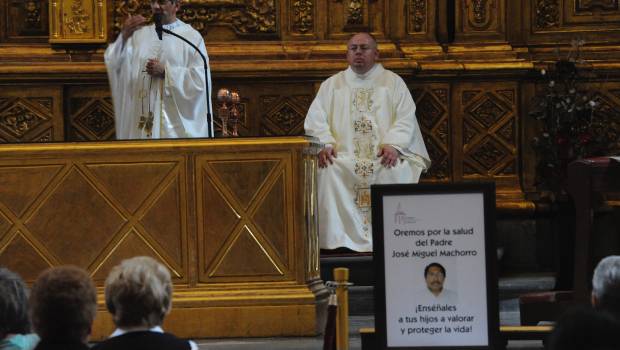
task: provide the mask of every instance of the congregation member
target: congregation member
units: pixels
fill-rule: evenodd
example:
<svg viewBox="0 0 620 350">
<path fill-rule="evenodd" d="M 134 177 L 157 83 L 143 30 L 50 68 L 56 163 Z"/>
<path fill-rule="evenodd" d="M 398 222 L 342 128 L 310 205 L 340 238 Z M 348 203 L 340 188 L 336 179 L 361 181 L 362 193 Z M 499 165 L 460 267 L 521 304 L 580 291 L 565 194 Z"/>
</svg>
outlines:
<svg viewBox="0 0 620 350">
<path fill-rule="evenodd" d="M 116 40 L 106 49 L 105 58 L 114 106 L 116 134 L 116 139 L 182 138 L 197 137 L 209 137 L 212 126 L 207 121 L 207 104 L 206 91 L 211 85 L 210 70 L 205 71 L 203 60 L 196 50 L 181 40 L 165 33 L 159 39 L 154 24 L 146 26 L 146 20 L 142 15 L 129 15 L 122 25 L 121 33 Z M 201 34 L 190 26 L 176 17 L 180 6 L 180 0 L 151 0 L 151 9 L 154 17 L 159 16 L 163 27 L 185 38 L 198 47 L 208 60 L 206 48 Z"/>
<path fill-rule="evenodd" d="M 107 309 L 112 315 L 113 321 L 117 328 L 109 338 L 95 346 L 93 350 L 120 350 L 124 349 L 139 350 L 194 350 L 198 349 L 197 345 L 192 341 L 183 340 L 163 331 L 162 326 L 164 319 L 171 309 L 172 303 L 172 285 L 170 273 L 167 268 L 152 258 L 148 257 L 136 257 L 122 261 L 120 265 L 114 267 L 105 281 L 105 300 Z"/>
<path fill-rule="evenodd" d="M 34 329 L 41 339 L 34 350 L 89 350 L 88 340 L 96 313 L 96 290 L 92 281 L 85 270 L 71 266 L 60 266 L 51 268 L 43 272 L 36 280 L 33 285 L 30 298 L 31 318 Z"/>
<path fill-rule="evenodd" d="M 593 306 L 598 309 L 605 310 L 613 315 L 620 320 L 620 256 L 608 256 L 599 262 L 594 271 L 592 282 L 593 290 L 592 288 L 591 301 Z"/>
<path fill-rule="evenodd" d="M 605 311 L 588 308 L 578 308 L 565 313 L 557 322 L 552 333 L 548 338 L 546 348 L 549 350 L 615 350 L 620 349 L 620 324 L 616 318 L 611 314 Z"/>
<path fill-rule="evenodd" d="M 0 350 L 30 350 L 34 348 L 39 340 L 38 335 L 30 333 L 30 322 L 28 312 L 28 294 L 26 286 L 20 276 L 6 268 L 0 268 Z"/>
<path fill-rule="evenodd" d="M 430 166 L 430 161 L 415 114 L 415 104 L 404 80 L 378 63 L 379 53 L 376 40 L 369 33 L 357 33 L 348 40 L 346 57 L 349 67 L 323 82 L 307 114 L 304 125 L 306 134 L 317 138 L 325 147 L 319 152 L 318 191 L 320 247 L 324 249 L 346 248 L 360 252 L 372 252 L 372 237 L 370 217 L 370 185 L 392 183 L 417 183 L 422 172 Z"/>
</svg>

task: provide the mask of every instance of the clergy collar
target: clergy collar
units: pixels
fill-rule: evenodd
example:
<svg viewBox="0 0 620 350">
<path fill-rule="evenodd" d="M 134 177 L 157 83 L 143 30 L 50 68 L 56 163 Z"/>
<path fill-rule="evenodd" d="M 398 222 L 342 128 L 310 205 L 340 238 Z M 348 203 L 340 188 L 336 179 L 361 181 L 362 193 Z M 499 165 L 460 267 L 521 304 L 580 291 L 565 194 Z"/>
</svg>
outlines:
<svg viewBox="0 0 620 350">
<path fill-rule="evenodd" d="M 379 63 L 375 63 L 375 64 L 370 70 L 363 74 L 359 74 L 353 71 L 353 69 L 349 66 L 347 70 L 346 69 L 346 74 L 350 79 L 359 80 L 370 80 L 374 78 L 377 74 L 378 73 L 380 73 L 383 69 L 382 65 Z"/>
<path fill-rule="evenodd" d="M 169 24 L 163 24 L 162 27 L 167 30 L 172 30 L 178 27 L 183 23 L 181 20 L 177 19 L 175 21 Z"/>
</svg>

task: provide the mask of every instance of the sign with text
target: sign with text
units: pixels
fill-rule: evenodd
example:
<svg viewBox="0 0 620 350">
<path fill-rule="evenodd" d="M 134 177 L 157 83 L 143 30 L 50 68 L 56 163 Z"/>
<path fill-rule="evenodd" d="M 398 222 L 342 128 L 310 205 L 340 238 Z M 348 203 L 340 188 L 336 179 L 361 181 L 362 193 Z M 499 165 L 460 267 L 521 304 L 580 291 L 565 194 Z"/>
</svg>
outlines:
<svg viewBox="0 0 620 350">
<path fill-rule="evenodd" d="M 439 349 L 443 348 L 492 349 L 499 335 L 497 297 L 497 279 L 495 269 L 496 255 L 494 241 L 494 227 L 495 189 L 493 183 L 464 184 L 375 185 L 371 187 L 374 253 L 376 271 L 375 316 L 376 335 L 384 349 Z"/>
</svg>

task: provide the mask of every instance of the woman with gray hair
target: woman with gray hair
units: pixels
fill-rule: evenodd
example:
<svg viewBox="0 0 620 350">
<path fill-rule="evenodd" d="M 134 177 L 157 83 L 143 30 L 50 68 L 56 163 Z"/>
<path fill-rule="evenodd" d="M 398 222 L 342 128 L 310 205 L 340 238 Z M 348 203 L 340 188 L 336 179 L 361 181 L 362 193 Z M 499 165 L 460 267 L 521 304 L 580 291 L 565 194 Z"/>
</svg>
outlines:
<svg viewBox="0 0 620 350">
<path fill-rule="evenodd" d="M 164 333 L 161 326 L 165 317 L 171 310 L 172 296 L 172 285 L 170 273 L 166 267 L 149 257 L 136 257 L 122 261 L 120 265 L 114 267 L 105 281 L 105 302 L 117 328 L 108 339 L 96 345 L 93 349 L 98 350 L 106 350 L 111 349 L 120 350 L 124 349 L 141 350 L 174 350 L 178 349 L 189 350 L 198 350 L 197 345 L 191 341 L 182 340 L 169 333 Z"/>
<path fill-rule="evenodd" d="M 38 336 L 34 334 L 30 334 L 30 323 L 28 315 L 28 301 L 27 288 L 19 275 L 5 268 L 0 268 L 0 350 L 29 350 L 34 348 L 39 340 Z"/>
<path fill-rule="evenodd" d="M 609 312 L 619 318 L 620 318 L 620 256 L 608 256 L 601 260 L 594 271 L 592 283 L 593 287 L 591 299 L 592 305 L 596 308 L 608 311 Z"/>
</svg>

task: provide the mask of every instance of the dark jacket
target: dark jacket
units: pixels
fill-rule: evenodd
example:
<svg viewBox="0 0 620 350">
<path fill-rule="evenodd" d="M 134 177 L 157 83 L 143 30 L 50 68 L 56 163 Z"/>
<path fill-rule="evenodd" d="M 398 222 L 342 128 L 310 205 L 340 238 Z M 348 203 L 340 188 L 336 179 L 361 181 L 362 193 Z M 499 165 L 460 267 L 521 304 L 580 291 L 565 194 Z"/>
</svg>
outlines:
<svg viewBox="0 0 620 350">
<path fill-rule="evenodd" d="M 190 350 L 191 348 L 190 343 L 186 340 L 182 340 L 171 334 L 167 333 L 161 333 L 149 331 L 138 331 L 134 332 L 130 332 L 122 335 L 109 338 L 93 347 L 92 350 L 177 350 Z"/>
</svg>

